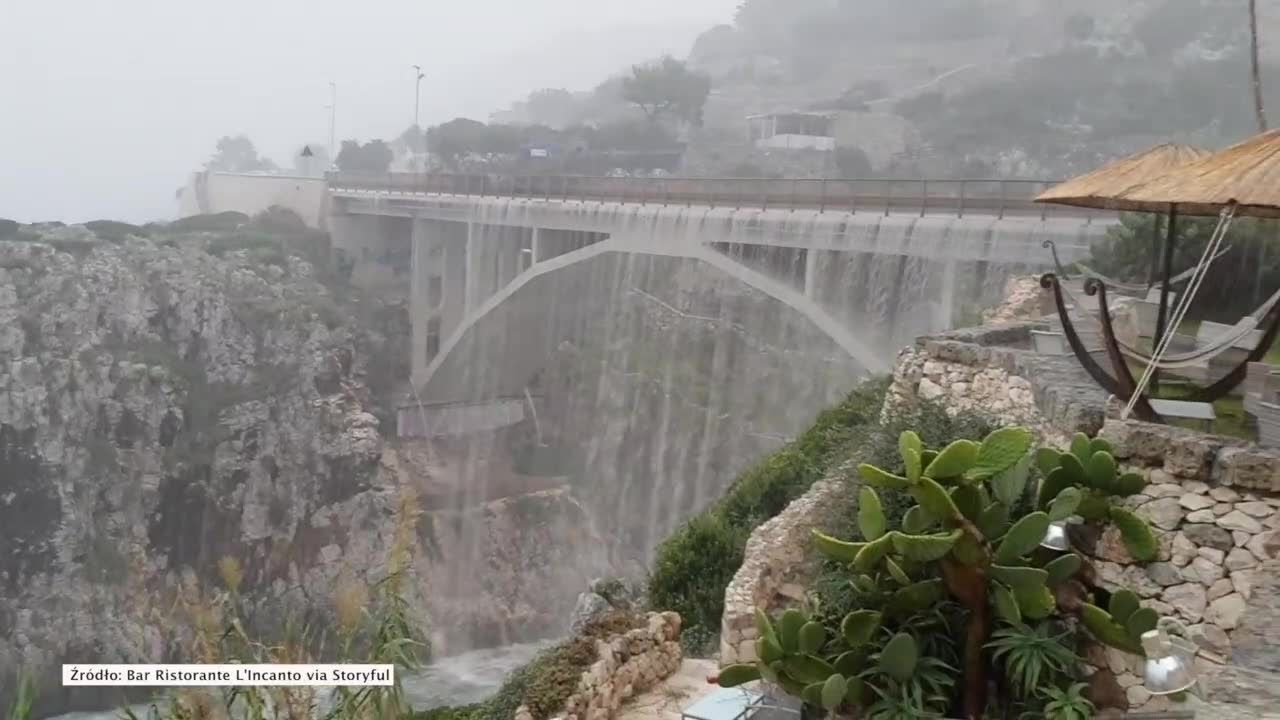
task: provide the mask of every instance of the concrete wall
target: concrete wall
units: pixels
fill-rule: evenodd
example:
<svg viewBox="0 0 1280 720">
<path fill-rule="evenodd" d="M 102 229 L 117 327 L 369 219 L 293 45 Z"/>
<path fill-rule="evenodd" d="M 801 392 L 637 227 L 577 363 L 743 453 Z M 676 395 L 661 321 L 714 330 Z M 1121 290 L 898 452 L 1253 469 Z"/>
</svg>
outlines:
<svg viewBox="0 0 1280 720">
<path fill-rule="evenodd" d="M 179 217 L 232 211 L 252 215 L 276 205 L 293 210 L 309 225 L 316 228 L 326 228 L 328 217 L 328 194 L 326 182 L 323 178 L 279 175 L 241 174 L 204 171 L 192 174 L 187 183 L 178 193 Z"/>
</svg>

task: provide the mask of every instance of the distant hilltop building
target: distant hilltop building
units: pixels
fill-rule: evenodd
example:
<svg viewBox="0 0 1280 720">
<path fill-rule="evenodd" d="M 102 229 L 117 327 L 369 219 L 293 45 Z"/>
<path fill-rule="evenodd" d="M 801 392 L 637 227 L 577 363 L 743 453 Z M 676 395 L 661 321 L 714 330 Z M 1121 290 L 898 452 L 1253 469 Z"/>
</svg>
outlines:
<svg viewBox="0 0 1280 720">
<path fill-rule="evenodd" d="M 836 147 L 836 140 L 833 130 L 833 122 L 831 116 L 825 113 L 783 112 L 749 116 L 747 120 L 750 140 L 757 149 L 784 149 L 834 151 Z"/>
</svg>

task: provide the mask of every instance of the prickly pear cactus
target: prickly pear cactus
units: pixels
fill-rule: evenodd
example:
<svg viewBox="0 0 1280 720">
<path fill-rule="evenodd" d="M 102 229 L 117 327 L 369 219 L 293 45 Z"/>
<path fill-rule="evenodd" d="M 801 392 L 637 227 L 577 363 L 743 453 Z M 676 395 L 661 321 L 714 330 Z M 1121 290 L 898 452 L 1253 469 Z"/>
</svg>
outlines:
<svg viewBox="0 0 1280 720">
<path fill-rule="evenodd" d="M 915 637 L 892 629 L 914 615 L 952 601 L 966 608 L 964 716 L 980 717 L 986 704 L 987 662 L 982 655 L 996 618 L 1012 625 L 1047 618 L 1059 611 L 1054 590 L 1072 581 L 1084 564 L 1079 554 L 1055 552 L 1042 546 L 1050 525 L 1076 515 L 1115 522 L 1136 558 L 1155 555 L 1155 541 L 1145 523 L 1124 509 L 1111 506 L 1111 499 L 1141 491 L 1144 482 L 1139 475 L 1121 474 L 1106 442 L 1077 435 L 1067 453 L 1046 449 L 1032 453 L 1032 434 L 1024 428 L 1006 427 L 989 434 L 982 442 L 958 440 L 938 449 L 925 448 L 916 432 L 904 432 L 899 439 L 902 473 L 866 464 L 857 467 L 862 480 L 857 521 L 862 541 L 847 541 L 814 531 L 814 544 L 825 557 L 849 567 L 852 587 L 883 600 L 883 611 L 857 610 L 847 615 L 834 637 L 798 610 L 789 610 L 776 621 L 757 612 L 756 663 L 732 666 L 721 672 L 720 684 L 730 686 L 758 679 L 769 681 L 811 704 L 832 710 L 860 707 L 872 689 L 869 678 L 909 679 L 921 660 Z M 1128 652 L 1141 653 L 1140 634 L 1155 626 L 1155 612 L 1141 607 L 1131 592 L 1115 593 L 1106 611 L 1086 602 L 1080 619 L 1099 640 Z M 915 501 L 894 529 L 885 514 L 881 493 L 905 492 Z M 1031 485 L 1031 469 L 1038 467 L 1043 477 L 1038 486 Z M 1030 503 L 1033 511 L 1014 518 L 1014 510 Z"/>
<path fill-rule="evenodd" d="M 1158 544 L 1148 524 L 1128 510 L 1115 504 L 1112 500 L 1140 493 L 1145 487 L 1146 481 L 1141 475 L 1132 472 L 1120 473 L 1110 447 L 1104 440 L 1088 438 L 1084 433 L 1077 433 L 1072 440 L 1069 451 L 1064 453 L 1050 448 L 1041 448 L 1037 453 L 1037 464 L 1045 477 L 1037 497 L 1037 506 L 1048 510 L 1065 490 L 1075 489 L 1080 497 L 1071 513 L 1090 521 L 1110 521 L 1116 525 L 1129 552 L 1136 560 L 1147 562 L 1156 559 Z"/>
</svg>

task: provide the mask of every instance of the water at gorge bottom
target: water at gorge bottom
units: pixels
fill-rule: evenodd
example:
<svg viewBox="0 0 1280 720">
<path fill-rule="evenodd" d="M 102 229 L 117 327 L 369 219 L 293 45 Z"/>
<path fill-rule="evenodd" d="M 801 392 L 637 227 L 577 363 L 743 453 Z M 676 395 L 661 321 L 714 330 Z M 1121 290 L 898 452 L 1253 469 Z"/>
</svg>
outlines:
<svg viewBox="0 0 1280 720">
<path fill-rule="evenodd" d="M 416 673 L 401 677 L 407 699 L 415 711 L 445 706 L 462 705 L 478 702 L 488 697 L 498 688 L 509 673 L 527 663 L 541 650 L 552 645 L 554 640 L 535 643 L 523 643 L 488 649 L 476 650 L 438 659 Z M 120 720 L 120 710 L 105 710 L 97 712 L 77 712 L 54 716 L 53 720 Z M 140 704 L 131 707 L 139 718 L 147 718 L 147 705 Z"/>
</svg>

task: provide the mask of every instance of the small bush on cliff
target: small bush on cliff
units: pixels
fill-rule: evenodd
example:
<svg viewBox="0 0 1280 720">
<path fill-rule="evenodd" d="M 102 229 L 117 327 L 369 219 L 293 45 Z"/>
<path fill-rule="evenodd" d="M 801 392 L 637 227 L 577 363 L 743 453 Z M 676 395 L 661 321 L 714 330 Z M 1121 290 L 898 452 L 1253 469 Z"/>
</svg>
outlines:
<svg viewBox="0 0 1280 720">
<path fill-rule="evenodd" d="M 582 674 L 597 660 L 596 641 L 637 628 L 645 627 L 645 615 L 628 611 L 614 611 L 593 619 L 580 634 L 541 652 L 527 664 L 511 673 L 493 697 L 481 703 L 465 706 L 439 708 L 415 714 L 414 720 L 511 720 L 521 705 L 527 706 L 535 720 L 546 720 L 557 713 L 576 689 Z"/>
<path fill-rule="evenodd" d="M 328 630 L 287 621 L 282 640 L 271 642 L 253 636 L 248 629 L 250 604 L 239 592 L 245 575 L 239 561 L 227 556 L 216 564 L 224 589 L 206 598 L 193 576 L 185 585 L 176 605 L 185 612 L 188 622 L 187 662 L 210 663 L 313 663 L 330 656 L 343 663 L 392 664 L 398 667 L 394 686 L 337 687 L 325 720 L 391 720 L 413 716 L 399 679 L 403 670 L 415 670 L 427 648 L 422 629 L 415 624 L 406 595 L 413 551 L 414 531 L 419 511 L 415 496 L 407 492 L 398 503 L 394 535 L 388 557 L 386 576 L 370 589 L 356 582 L 339 582 L 334 599 L 335 623 L 331 644 Z M 257 720 L 313 720 L 319 697 L 315 688 L 303 687 L 182 688 L 166 699 L 152 704 L 146 717 L 162 720 L 194 720 L 229 716 Z M 128 708 L 120 710 L 123 720 L 139 720 Z"/>
<path fill-rule="evenodd" d="M 682 641 L 690 654 L 702 655 L 719 630 L 726 587 L 741 564 L 745 543 L 752 529 L 776 515 L 837 464 L 845 460 L 868 428 L 877 424 L 888 384 L 887 377 L 866 382 L 854 389 L 840 404 L 820 414 L 812 426 L 789 444 L 743 473 L 716 505 L 690 519 L 659 547 L 649 582 L 649 600 L 654 608 L 677 611 L 683 619 Z"/>
</svg>

